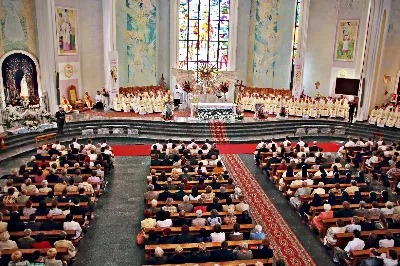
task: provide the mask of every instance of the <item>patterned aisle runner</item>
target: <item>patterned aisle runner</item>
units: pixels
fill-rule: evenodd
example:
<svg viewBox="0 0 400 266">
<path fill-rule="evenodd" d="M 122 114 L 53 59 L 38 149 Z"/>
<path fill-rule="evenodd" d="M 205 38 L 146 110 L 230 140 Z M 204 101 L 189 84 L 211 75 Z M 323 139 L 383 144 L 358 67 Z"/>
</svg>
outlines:
<svg viewBox="0 0 400 266">
<path fill-rule="evenodd" d="M 227 134 L 225 122 L 217 120 L 211 120 L 209 121 L 210 133 L 213 141 L 220 144 L 221 143 L 229 143 L 230 140 L 229 139 Z"/>
<path fill-rule="evenodd" d="M 316 265 L 310 256 L 304 248 L 289 226 L 279 213 L 271 201 L 260 186 L 255 178 L 239 156 L 234 154 L 230 155 L 221 155 L 224 164 L 237 185 L 241 188 L 250 206 L 250 212 L 255 223 L 260 224 L 263 228 L 267 238 L 269 239 L 274 250 L 274 257 L 277 259 L 283 258 L 287 265 L 291 265 L 312 266 Z"/>
</svg>

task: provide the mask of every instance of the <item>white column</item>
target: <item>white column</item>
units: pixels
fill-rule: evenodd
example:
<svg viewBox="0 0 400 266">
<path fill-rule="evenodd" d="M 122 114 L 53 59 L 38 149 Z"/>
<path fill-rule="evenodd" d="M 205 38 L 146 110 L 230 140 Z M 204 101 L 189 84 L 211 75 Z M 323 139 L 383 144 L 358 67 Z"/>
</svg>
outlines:
<svg viewBox="0 0 400 266">
<path fill-rule="evenodd" d="M 311 0 L 303 0 L 301 3 L 300 15 L 299 28 L 299 37 L 296 57 L 303 58 L 305 57 L 307 39 L 308 25 L 310 4 Z"/>
<path fill-rule="evenodd" d="M 293 76 L 293 80 L 292 84 L 293 84 L 292 94 L 298 97 L 301 92 L 303 87 L 304 65 L 304 60 L 306 52 L 307 34 L 308 30 L 309 12 L 310 4 L 311 0 L 303 0 L 300 5 L 301 5 L 300 10 L 299 33 L 298 39 L 297 50 L 295 61 L 295 72 Z M 296 84 L 296 74 L 300 74 L 301 76 L 299 84 Z M 295 9 L 295 15 L 296 13 L 296 8 Z M 298 88 L 296 91 L 295 87 Z"/>
<path fill-rule="evenodd" d="M 55 35 L 56 31 L 55 18 L 55 11 L 54 0 L 35 0 L 36 14 L 37 24 L 38 40 L 39 58 L 41 73 L 40 72 L 43 93 L 47 93 L 48 97 L 50 112 L 55 113 L 58 109 L 57 91 L 56 84 L 56 50 Z"/>
<path fill-rule="evenodd" d="M 170 3 L 170 67 L 173 68 L 177 68 L 178 64 L 179 56 L 178 46 L 179 38 L 178 32 L 179 34 L 179 0 L 171 0 Z M 173 90 L 177 84 L 177 83 L 174 76 L 171 70 L 170 75 L 170 89 Z"/>
<path fill-rule="evenodd" d="M 359 106 L 357 116 L 357 120 L 367 120 L 369 115 L 370 106 L 375 103 L 377 93 L 381 93 L 378 87 L 374 92 L 374 87 L 378 85 L 379 74 L 375 79 L 376 70 L 379 73 L 381 63 L 382 63 L 384 47 L 384 43 L 388 26 L 390 3 L 391 0 L 375 0 L 371 2 L 371 6 L 370 23 L 368 31 L 366 54 L 365 58 L 364 69 L 361 79 L 365 79 L 364 89 L 361 88 Z M 384 28 L 382 44 L 380 44 L 383 19 L 385 10 L 386 10 L 386 17 L 385 28 Z"/>
<path fill-rule="evenodd" d="M 231 0 L 230 5 L 230 12 L 229 31 L 228 52 L 228 70 L 231 71 L 235 71 L 236 69 L 237 46 L 237 34 L 238 12 L 238 0 Z"/>
<path fill-rule="evenodd" d="M 111 80 L 110 69 L 111 71 L 110 64 L 110 53 L 116 50 L 116 25 L 115 18 L 116 20 L 115 13 L 115 0 L 103 0 L 103 29 L 104 51 L 104 68 L 105 82 L 104 87 L 107 91 L 111 91 Z M 110 104 L 112 99 L 110 97 Z"/>
</svg>

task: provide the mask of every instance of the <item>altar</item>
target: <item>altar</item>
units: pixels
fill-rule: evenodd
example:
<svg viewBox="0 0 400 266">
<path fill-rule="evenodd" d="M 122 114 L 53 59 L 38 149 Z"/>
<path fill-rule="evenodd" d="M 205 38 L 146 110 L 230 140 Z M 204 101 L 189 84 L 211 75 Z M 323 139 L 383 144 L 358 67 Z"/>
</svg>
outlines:
<svg viewBox="0 0 400 266">
<path fill-rule="evenodd" d="M 190 105 L 191 113 L 191 117 L 195 117 L 199 119 L 200 120 L 230 120 L 235 119 L 236 115 L 236 104 L 230 103 L 198 103 L 196 104 L 194 103 Z"/>
</svg>

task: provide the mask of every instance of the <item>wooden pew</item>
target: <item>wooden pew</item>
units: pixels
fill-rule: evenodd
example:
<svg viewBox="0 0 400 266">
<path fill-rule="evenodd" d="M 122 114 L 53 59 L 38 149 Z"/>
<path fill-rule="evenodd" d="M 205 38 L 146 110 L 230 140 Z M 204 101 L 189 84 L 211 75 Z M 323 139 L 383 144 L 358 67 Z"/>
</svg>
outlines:
<svg viewBox="0 0 400 266">
<path fill-rule="evenodd" d="M 185 214 L 185 218 L 189 219 L 193 219 L 197 218 L 196 213 L 192 212 L 186 212 Z M 176 213 L 170 213 L 170 219 L 175 219 L 179 218 L 179 214 L 178 212 Z M 211 216 L 211 213 L 209 212 L 203 212 L 202 214 L 202 218 L 206 218 Z M 218 216 L 222 218 L 226 216 L 227 214 L 227 212 L 218 212 Z M 240 217 L 242 214 L 243 213 L 239 211 L 235 211 L 235 216 Z M 154 218 L 157 216 L 154 214 L 153 213 L 152 218 Z"/>
<path fill-rule="evenodd" d="M 166 202 L 164 201 L 158 201 L 158 205 L 156 206 L 160 207 L 166 205 Z M 213 204 L 212 200 L 208 200 L 203 202 L 203 205 L 208 205 Z M 178 201 L 174 200 L 172 205 L 177 206 L 179 204 L 183 203 L 183 201 Z M 196 206 L 197 205 L 199 204 L 197 200 L 189 201 L 189 203 L 190 203 Z M 234 204 L 236 204 L 240 202 L 239 200 L 235 199 L 233 199 L 232 202 Z M 221 204 L 223 204 L 227 201 L 223 199 L 222 199 L 218 201 Z M 148 201 L 147 205 L 151 206 L 151 201 Z"/>
<path fill-rule="evenodd" d="M 152 169 L 157 170 L 155 171 L 160 172 L 164 171 L 167 172 L 171 172 L 174 167 L 175 169 L 175 166 L 150 166 L 150 173 Z M 208 170 L 206 171 L 212 172 L 212 170 L 217 166 L 215 165 L 205 165 L 207 166 L 203 166 Z"/>
<path fill-rule="evenodd" d="M 398 234 L 400 233 L 400 229 L 388 229 L 386 230 L 381 230 L 365 231 L 361 231 L 360 239 L 366 239 L 373 233 L 380 237 L 384 236 L 387 232 L 391 232 L 394 234 Z M 340 234 L 335 234 L 336 240 L 337 238 L 337 243 L 336 245 L 342 248 L 344 248 L 347 244 L 348 242 L 352 240 L 354 236 L 353 233 L 338 233 Z"/>
<path fill-rule="evenodd" d="M 323 187 L 327 192 L 332 188 L 335 188 L 336 184 L 325 184 Z M 295 193 L 298 188 L 301 188 L 301 186 L 292 186 L 294 187 L 289 187 L 292 192 Z M 344 189 L 351 186 L 351 184 L 340 184 L 340 188 L 343 189 Z M 310 185 L 312 186 L 307 186 L 307 187 L 315 189 L 318 188 L 318 185 Z M 361 187 L 365 185 L 365 183 L 361 183 L 356 185 L 358 186 L 356 187 Z"/>
<path fill-rule="evenodd" d="M 4 256 L 9 257 L 16 251 L 20 251 L 25 258 L 28 257 L 32 257 L 33 253 L 37 250 L 38 250 L 43 254 L 45 255 L 49 249 L 50 248 L 45 248 L 41 249 L 6 249 L 1 251 L 3 257 Z M 68 252 L 68 248 L 57 248 L 57 257 L 64 254 L 65 256 Z"/>
<path fill-rule="evenodd" d="M 323 206 L 319 206 L 317 207 L 312 207 L 310 208 L 310 212 L 313 212 L 312 217 L 315 217 L 316 214 L 324 211 L 324 210 Z M 341 205 L 335 205 L 331 206 L 331 208 L 332 211 L 336 211 L 344 208 L 343 207 L 342 205 Z M 358 204 L 351 204 L 350 207 L 352 209 L 357 209 L 361 206 Z M 381 208 L 385 207 L 385 203 L 378 203 L 378 207 Z M 372 208 L 372 204 L 366 204 L 366 207 L 367 209 Z M 397 203 L 393 203 L 394 207 Z"/>
<path fill-rule="evenodd" d="M 300 198 L 301 202 L 310 201 L 312 201 L 313 197 L 313 195 L 301 195 Z M 323 201 L 328 199 L 329 195 L 330 194 L 319 194 L 319 195 Z M 369 196 L 369 192 L 361 192 L 361 195 L 363 199 L 368 198 Z M 342 196 L 342 194 L 335 194 L 336 199 L 340 199 Z M 354 193 L 350 193 L 352 194 L 348 194 L 350 198 L 352 198 L 354 197 Z"/>
<path fill-rule="evenodd" d="M 56 140 L 57 133 L 51 133 L 47 134 L 38 136 L 35 137 L 36 143 L 36 149 L 38 149 L 44 145 L 48 145 L 50 140 Z M 45 143 L 40 143 L 43 142 Z"/>
<path fill-rule="evenodd" d="M 79 195 L 79 192 L 67 192 L 67 196 L 71 197 L 75 197 Z M 39 192 L 38 195 L 41 196 L 46 196 L 49 194 L 46 192 Z M 61 196 L 62 194 L 62 192 L 54 192 L 54 196 Z M 89 196 L 91 196 L 94 194 L 88 191 L 85 191 L 85 194 Z M 26 194 L 28 196 L 33 196 L 36 194 L 31 192 Z"/>
<path fill-rule="evenodd" d="M 322 221 L 323 227 L 321 231 L 320 232 L 320 237 L 324 237 L 326 234 L 327 229 L 332 226 L 335 226 L 337 222 L 337 220 L 341 219 L 344 223 L 345 225 L 350 224 L 353 218 L 351 217 L 345 217 L 343 218 L 337 218 L 323 219 Z M 372 221 L 376 221 L 379 220 L 379 216 L 370 216 Z M 386 219 L 391 220 L 393 215 L 391 214 L 389 215 L 385 215 Z M 361 221 L 364 220 L 364 217 L 360 216 L 358 216 L 358 217 Z"/>
<path fill-rule="evenodd" d="M 350 265 L 354 266 L 359 265 L 364 258 L 368 258 L 369 256 L 370 251 L 368 250 L 360 250 L 358 251 L 353 251 L 351 252 L 351 256 L 353 259 Z M 394 250 L 398 253 L 400 253 L 400 247 L 395 247 L 391 248 L 381 248 L 377 249 L 378 252 L 382 254 L 383 253 L 385 253 L 390 250 Z"/>
<path fill-rule="evenodd" d="M 54 221 L 58 222 L 62 222 L 66 221 L 66 215 L 54 215 L 53 218 Z M 36 221 L 38 222 L 42 222 L 46 220 L 47 220 L 47 216 L 36 216 Z M 83 219 L 81 215 L 74 215 L 74 220 L 78 222 L 81 221 L 83 221 Z M 26 222 L 30 221 L 29 220 L 29 216 L 20 216 L 21 221 Z M 10 216 L 3 216 L 3 221 L 7 221 L 6 222 L 10 220 Z"/>
<path fill-rule="evenodd" d="M 226 189 L 226 193 L 230 194 L 235 192 L 234 191 L 233 189 L 232 189 Z M 206 190 L 198 190 L 198 192 L 199 194 L 206 193 Z M 220 191 L 220 189 L 213 189 L 212 191 L 215 193 L 219 193 Z M 174 193 L 180 191 L 178 190 L 169 190 L 170 193 Z M 189 190 L 184 190 L 185 193 L 189 194 L 193 191 Z M 159 191 L 162 192 L 162 190 Z"/>
<path fill-rule="evenodd" d="M 216 179 L 217 183 L 223 184 L 228 183 L 228 180 L 224 180 Z M 193 181 L 189 181 L 186 183 L 191 184 L 195 185 L 199 183 L 199 181 L 195 180 Z M 162 185 L 164 185 L 168 183 L 167 181 L 157 181 L 157 184 Z M 180 181 L 173 181 L 170 183 L 177 185 L 183 183 Z M 209 179 L 203 181 L 207 184 L 212 183 L 212 180 L 207 180 Z M 152 176 L 147 176 L 150 177 Z"/>
<path fill-rule="evenodd" d="M 23 209 L 25 206 L 25 204 L 19 204 L 16 203 L 12 204 L 5 204 L 5 206 L 7 209 L 11 209 L 15 206 L 19 208 L 17 209 Z M 68 205 L 73 205 L 73 203 L 65 202 L 62 202 L 58 203 L 58 205 L 59 208 L 64 208 Z M 86 202 L 80 202 L 79 205 L 83 207 L 87 207 L 88 205 L 88 203 Z M 32 207 L 37 208 L 39 205 L 39 203 L 34 203 L 33 202 Z M 52 203 L 48 203 L 45 205 L 49 208 L 52 207 Z"/>
<path fill-rule="evenodd" d="M 190 243 L 186 244 L 166 244 L 150 245 L 146 245 L 145 247 L 145 251 L 147 254 L 154 253 L 155 248 L 158 247 L 162 248 L 166 253 L 170 253 L 174 252 L 174 251 L 177 246 L 181 246 L 184 250 L 184 252 L 190 252 L 196 250 L 198 250 L 198 247 L 199 243 Z M 227 241 L 228 243 L 228 248 L 233 249 L 231 248 L 236 248 L 238 245 L 239 247 L 242 242 L 247 242 L 249 246 L 250 245 L 262 245 L 262 240 L 246 240 L 242 241 Z M 208 242 L 206 243 L 205 243 L 207 250 L 213 250 L 218 249 L 222 246 L 220 242 Z"/>
<path fill-rule="evenodd" d="M 40 233 L 43 233 L 45 236 L 45 238 L 57 238 L 60 236 L 61 232 L 65 231 L 67 233 L 67 237 L 71 237 L 76 235 L 76 231 L 74 230 L 52 230 L 50 231 L 33 231 L 31 232 L 31 236 L 35 236 Z M 9 232 L 11 238 L 13 239 L 17 239 L 23 237 L 24 237 L 24 231 L 20 231 L 16 232 Z"/>
<path fill-rule="evenodd" d="M 200 230 L 200 229 L 204 228 L 207 232 L 211 233 L 214 232 L 214 226 L 190 226 L 189 228 L 190 234 L 198 234 Z M 240 232 L 249 232 L 254 229 L 254 225 L 252 224 L 243 224 L 241 225 L 240 226 Z M 224 232 L 229 233 L 233 233 L 233 225 L 221 225 L 221 230 Z M 176 235 L 182 234 L 181 233 L 181 227 L 169 227 L 170 230 L 171 228 L 171 234 Z M 146 228 L 145 231 L 147 233 L 151 231 L 154 231 L 160 234 L 163 232 L 164 228 Z"/>
<path fill-rule="evenodd" d="M 203 266 L 212 266 L 216 265 L 225 266 L 237 266 L 241 265 L 252 266 L 256 265 L 257 262 L 261 262 L 264 265 L 272 266 L 273 264 L 273 259 L 254 259 L 250 260 L 237 260 L 231 261 L 217 262 L 197 263 L 191 263 L 179 264 L 181 266 L 196 266 L 194 265 Z M 177 264 L 164 264 L 164 266 L 176 266 Z M 146 265 L 149 266 L 151 265 Z"/>
</svg>

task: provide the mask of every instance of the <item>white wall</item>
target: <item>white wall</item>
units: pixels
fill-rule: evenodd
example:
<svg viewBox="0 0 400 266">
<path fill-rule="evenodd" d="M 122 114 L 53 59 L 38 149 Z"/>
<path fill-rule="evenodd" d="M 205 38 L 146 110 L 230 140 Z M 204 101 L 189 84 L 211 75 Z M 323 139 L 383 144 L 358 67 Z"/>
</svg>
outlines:
<svg viewBox="0 0 400 266">
<path fill-rule="evenodd" d="M 343 8 L 343 6 L 337 7 L 335 1 L 326 1 L 312 0 L 310 6 L 310 10 L 308 34 L 304 71 L 304 80 L 303 84 L 306 95 L 315 96 L 317 93 L 314 85 L 318 80 L 320 84 L 319 93 L 324 96 L 333 96 L 336 79 L 340 70 L 344 69 L 347 73 L 346 78 L 360 78 L 364 50 L 369 8 L 368 0 L 363 1 L 357 6 Z M 334 60 L 337 27 L 338 21 L 344 19 L 359 20 L 358 34 L 355 60 L 348 62 Z"/>
<path fill-rule="evenodd" d="M 103 22 L 102 1 L 82 0 L 78 0 L 78 19 L 80 46 L 80 57 L 83 92 L 87 91 L 92 98 L 93 102 L 97 90 L 101 90 L 104 85 L 104 73 L 103 42 Z"/>
<path fill-rule="evenodd" d="M 238 72 L 238 79 L 243 81 L 244 83 L 246 82 L 247 74 L 248 68 L 249 44 L 250 21 L 251 5 L 251 1 L 246 1 L 238 0 L 238 18 L 237 29 L 236 64 L 236 69 Z"/>
<path fill-rule="evenodd" d="M 312 0 L 310 4 L 308 29 L 308 33 L 305 57 L 303 85 L 305 95 L 314 96 L 317 94 L 314 84 L 318 81 L 320 82 L 319 93 L 324 96 L 328 96 L 329 92 L 331 75 L 331 69 L 333 64 L 334 46 L 336 28 L 337 12 L 335 8 L 335 1 L 328 1 Z"/>
<path fill-rule="evenodd" d="M 400 67 L 400 0 L 392 0 L 390 9 L 390 13 L 388 22 L 389 26 L 386 36 L 385 44 L 384 48 L 383 57 L 379 78 L 378 87 L 379 92 L 376 99 L 375 105 L 380 105 L 389 101 L 389 98 L 394 91 L 394 86 L 397 73 Z M 389 84 L 385 84 L 383 81 L 383 75 L 392 75 L 393 81 Z M 387 85 L 388 94 L 386 96 L 384 93 Z"/>
<path fill-rule="evenodd" d="M 360 79 L 361 72 L 363 60 L 364 51 L 365 47 L 365 41 L 367 29 L 369 13 L 369 8 L 368 1 L 365 1 L 364 5 L 360 8 L 356 8 L 349 10 L 339 9 L 338 14 L 338 20 L 348 19 L 355 20 L 359 20 L 358 37 L 356 47 L 356 56 L 354 61 L 333 61 L 331 73 L 330 91 L 329 95 L 334 95 L 334 91 L 338 74 L 341 70 L 345 70 L 347 74 L 344 78 L 349 78 Z"/>
</svg>

